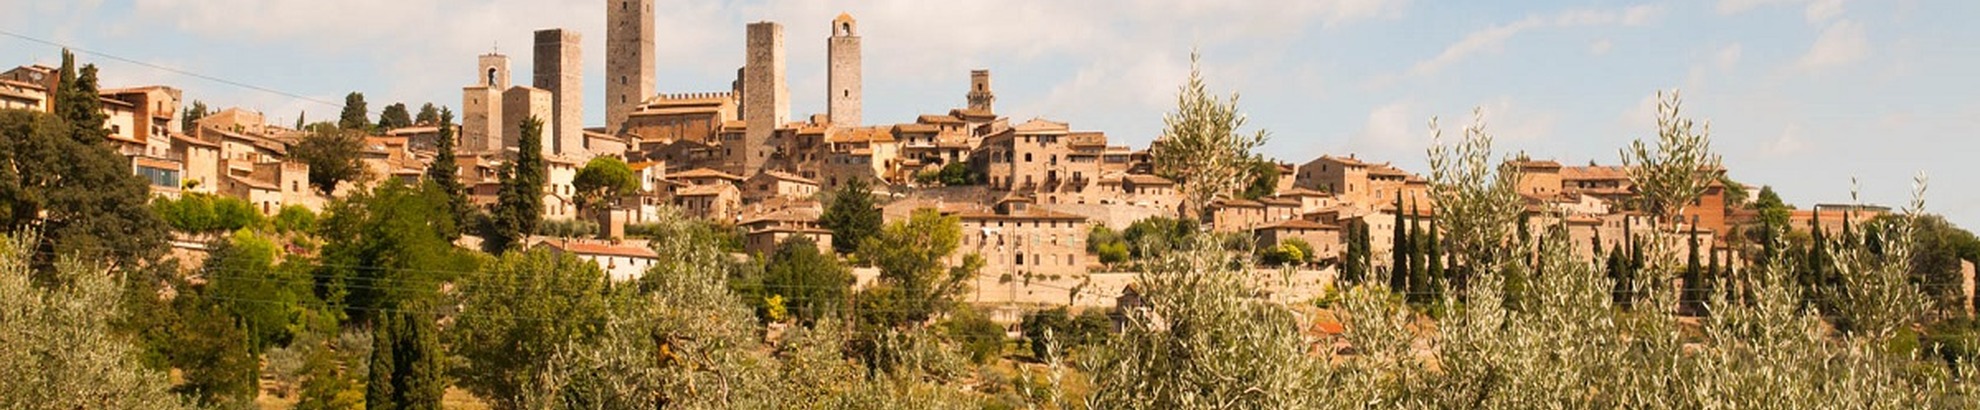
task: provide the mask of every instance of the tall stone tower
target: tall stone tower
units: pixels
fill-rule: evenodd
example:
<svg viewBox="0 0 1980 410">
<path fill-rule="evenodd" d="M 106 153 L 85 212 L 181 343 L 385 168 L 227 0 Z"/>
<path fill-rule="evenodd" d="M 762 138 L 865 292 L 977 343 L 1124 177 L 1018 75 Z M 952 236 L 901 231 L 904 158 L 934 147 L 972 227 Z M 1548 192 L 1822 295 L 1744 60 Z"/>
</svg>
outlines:
<svg viewBox="0 0 1980 410">
<path fill-rule="evenodd" d="M 630 113 L 645 99 L 655 95 L 655 33 L 653 0 L 607 0 L 606 125 L 607 134 L 617 134 Z"/>
<path fill-rule="evenodd" d="M 968 108 L 973 111 L 981 111 L 988 114 L 993 112 L 995 96 L 991 90 L 989 70 L 971 70 L 971 88 L 967 94 Z"/>
<path fill-rule="evenodd" d="M 510 74 L 507 56 L 497 53 L 479 55 L 476 75 L 477 83 L 463 88 L 462 113 L 462 134 L 460 138 L 462 151 L 477 154 L 499 152 L 503 147 L 502 143 L 504 124 L 502 91 L 509 86 Z"/>
<path fill-rule="evenodd" d="M 736 173 L 744 177 L 752 176 L 762 169 L 774 148 L 768 143 L 778 127 L 788 122 L 790 104 L 785 75 L 786 69 L 783 41 L 783 30 L 780 24 L 773 22 L 758 22 L 747 25 L 746 44 L 746 62 L 744 70 L 744 119 L 746 130 L 741 146 L 725 148 L 730 164 L 740 167 Z"/>
<path fill-rule="evenodd" d="M 856 127 L 862 125 L 862 73 L 861 38 L 856 34 L 857 24 L 849 14 L 842 13 L 832 21 L 832 33 L 828 40 L 828 117 L 833 127 Z"/>
<path fill-rule="evenodd" d="M 582 96 L 583 85 L 579 34 L 573 30 L 563 29 L 544 29 L 535 32 L 534 58 L 534 87 L 550 92 L 552 96 L 552 117 L 546 120 L 544 144 L 557 154 L 576 155 L 584 151 Z"/>
</svg>

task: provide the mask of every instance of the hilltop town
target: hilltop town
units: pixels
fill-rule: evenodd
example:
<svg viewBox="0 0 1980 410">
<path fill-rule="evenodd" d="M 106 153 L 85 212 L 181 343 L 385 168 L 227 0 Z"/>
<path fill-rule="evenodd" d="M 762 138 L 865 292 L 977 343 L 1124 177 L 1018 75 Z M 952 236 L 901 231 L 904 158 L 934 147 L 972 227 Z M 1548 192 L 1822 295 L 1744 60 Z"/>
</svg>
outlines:
<svg viewBox="0 0 1980 410">
<path fill-rule="evenodd" d="M 664 207 L 740 229 L 749 254 L 766 254 L 790 236 L 804 236 L 830 251 L 834 235 L 817 220 L 830 193 L 857 179 L 883 200 L 887 221 L 903 219 L 916 209 L 929 207 L 960 218 L 967 234 L 953 261 L 973 252 L 987 261 L 972 300 L 983 304 L 1111 306 L 1130 276 L 1110 271 L 1086 238 L 1094 225 L 1120 232 L 1143 218 L 1184 216 L 1185 202 L 1172 180 L 1157 173 L 1149 149 L 1113 143 L 1105 131 L 1081 130 L 1067 121 L 1042 118 L 1015 119 L 999 113 L 991 71 L 976 69 L 957 77 L 960 102 L 899 123 L 870 122 L 862 116 L 862 54 L 858 20 L 843 13 L 827 23 L 827 113 L 791 117 L 784 25 L 773 21 L 747 24 L 746 59 L 728 89 L 657 92 L 652 2 L 607 8 L 606 91 L 602 103 L 584 98 L 579 32 L 555 28 L 535 31 L 528 84 L 511 73 L 511 56 L 495 53 L 461 58 L 476 68 L 462 89 L 454 157 L 473 204 L 485 212 L 493 212 L 501 182 L 497 174 L 517 153 L 523 119 L 543 121 L 541 152 L 548 168 L 541 218 L 596 226 L 597 238 L 559 238 L 548 245 L 600 261 L 620 279 L 638 277 L 654 256 L 639 240 L 626 241 L 623 226 L 655 220 Z M 319 211 L 335 197 L 394 178 L 416 183 L 435 159 L 439 125 L 429 121 L 392 128 L 363 138 L 362 164 L 370 179 L 345 182 L 329 194 L 309 188 L 309 167 L 286 154 L 308 131 L 269 123 L 251 107 L 224 108 L 191 119 L 179 88 L 160 84 L 101 90 L 111 138 L 160 197 L 197 193 L 239 198 L 270 217 L 289 205 Z M 1307 159 L 1264 159 L 1265 189 L 1217 200 L 1198 220 L 1212 231 L 1249 234 L 1263 250 L 1297 239 L 1309 252 L 1292 265 L 1306 273 L 1303 289 L 1316 289 L 1348 248 L 1346 228 L 1365 226 L 1372 254 L 1388 254 L 1393 230 L 1436 214 L 1425 176 L 1345 151 Z M 1758 213 L 1748 207 L 1759 188 L 1726 178 L 1726 169 L 1709 170 L 1714 180 L 1697 203 L 1683 209 L 1683 225 L 1658 227 L 1629 205 L 1636 194 L 1626 167 L 1522 158 L 1508 163 L 1522 171 L 1518 186 L 1535 226 L 1563 220 L 1579 254 L 1590 259 L 1629 240 L 1632 232 L 1700 236 L 1716 258 L 1735 263 L 1726 234 L 1737 226 L 1754 226 Z M 639 191 L 611 200 L 618 205 L 580 212 L 572 180 L 591 159 L 620 158 L 638 175 Z M 31 64 L 0 73 L 6 107 L 50 111 L 48 91 L 57 87 L 54 68 Z M 1853 205 L 1822 205 L 1792 212 L 1789 228 L 1841 227 L 1848 218 L 1863 221 L 1889 212 L 1889 208 Z M 606 111 L 604 126 L 582 124 L 586 108 Z M 1070 291 L 1080 284 L 1094 284 L 1085 299 Z M 1372 258 L 1373 269 L 1387 270 L 1386 258 Z"/>
<path fill-rule="evenodd" d="M 12 229 L 0 238 L 0 348 L 0 375 L 40 368 L 74 372 L 18 384 L 55 399 L 102 398 L 76 407 L 189 406 L 335 408 L 539 407 L 1110 408 L 1542 407 L 1743 408 L 1782 405 L 1741 380 L 1821 398 L 1828 389 L 1933 403 L 1973 403 L 1977 238 L 1921 208 L 1855 203 L 1792 207 L 1767 186 L 1739 181 L 1678 110 L 1679 97 L 1659 93 L 1659 139 L 1613 162 L 1495 153 L 1482 129 L 1466 128 L 1462 142 L 1431 148 L 1431 170 L 1406 170 L 1397 160 L 1332 149 L 1314 158 L 1275 158 L 1241 137 L 1242 111 L 1204 90 L 1195 60 L 1166 133 L 1139 147 L 1066 119 L 1001 112 L 991 69 L 954 72 L 954 101 L 930 104 L 912 118 L 867 118 L 861 25 L 852 14 L 792 25 L 802 46 L 825 42 L 825 113 L 793 115 L 783 22 L 749 22 L 734 81 L 698 89 L 659 89 L 655 0 L 604 0 L 604 79 L 585 78 L 584 35 L 568 27 L 534 30 L 523 76 L 509 54 L 458 55 L 459 100 L 413 108 L 393 103 L 374 116 L 356 91 L 332 120 L 278 125 L 257 108 L 208 103 L 172 84 L 122 84 L 128 76 L 78 64 L 66 49 L 61 68 L 29 63 L 0 73 L 0 218 Z M 1206 111 L 1221 121 L 1208 145 L 1172 124 Z M 1736 392 L 1639 395 L 1683 382 Z M 1209 155 L 1221 174 L 1194 173 L 1191 154 Z M 38 400 L 1 382 L 0 404 Z M 585 96 L 586 82 L 605 84 L 603 96 Z"/>
</svg>

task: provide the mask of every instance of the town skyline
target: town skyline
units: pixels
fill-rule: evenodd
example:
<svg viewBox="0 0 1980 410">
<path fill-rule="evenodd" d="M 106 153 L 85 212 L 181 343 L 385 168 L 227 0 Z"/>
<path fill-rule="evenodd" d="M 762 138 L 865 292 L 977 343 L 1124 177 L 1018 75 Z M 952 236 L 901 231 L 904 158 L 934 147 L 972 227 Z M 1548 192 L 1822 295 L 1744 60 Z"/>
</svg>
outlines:
<svg viewBox="0 0 1980 410">
<path fill-rule="evenodd" d="M 1657 89 L 1683 89 L 1689 116 L 1709 120 L 1735 180 L 1773 186 L 1797 206 L 1848 202 L 1851 176 L 1859 177 L 1865 203 L 1905 204 L 1915 171 L 1933 178 L 1930 208 L 1966 226 L 1980 222 L 1980 192 L 1961 190 L 1960 178 L 1980 168 L 1958 154 L 1980 148 L 1955 136 L 1972 126 L 1980 105 L 1957 98 L 1976 84 L 1955 74 L 1977 66 L 1971 57 L 1938 52 L 1959 36 L 1945 33 L 1961 12 L 1922 13 L 1916 2 L 1885 5 L 1831 2 L 1628 3 L 1591 6 L 1549 4 L 1468 14 L 1449 4 L 1369 2 L 1324 3 L 1298 10 L 1191 4 L 1131 8 L 1113 16 L 1098 6 L 946 4 L 691 4 L 657 1 L 659 93 L 724 91 L 740 65 L 743 24 L 763 20 L 785 24 L 793 120 L 824 111 L 824 45 L 831 17 L 844 11 L 860 18 L 867 49 L 866 124 L 886 124 L 961 105 L 970 68 L 995 71 L 1002 112 L 1019 122 L 1036 117 L 1068 122 L 1076 129 L 1103 131 L 1129 146 L 1146 147 L 1186 72 L 1189 47 L 1200 47 L 1213 91 L 1241 93 L 1253 127 L 1273 131 L 1264 152 L 1294 164 L 1322 154 L 1350 155 L 1421 172 L 1430 116 L 1442 116 L 1447 136 L 1469 122 L 1470 107 L 1483 107 L 1502 149 L 1569 163 L 1616 163 L 1615 147 L 1653 132 L 1651 106 Z M 459 107 L 458 87 L 471 82 L 472 57 L 498 46 L 526 73 L 530 30 L 566 26 L 583 35 L 585 96 L 603 96 L 603 13 L 590 2 L 508 5 L 354 3 L 337 5 L 344 13 L 375 18 L 362 32 L 338 27 L 341 19 L 307 4 L 143 1 L 19 6 L 28 12 L 0 18 L 14 32 L 90 50 L 333 102 L 346 91 L 364 91 L 376 109 L 393 102 Z M 185 88 L 186 100 L 261 110 L 272 123 L 285 124 L 303 109 L 312 120 L 330 119 L 337 108 L 103 58 L 87 58 L 104 68 L 107 87 L 165 83 Z M 56 62 L 57 47 L 9 37 L 0 50 L 43 65 Z M 133 22 L 100 32 L 75 29 L 78 18 Z M 985 17 L 944 25 L 917 16 L 943 11 Z M 585 125 L 601 126 L 604 108 L 586 100 Z M 416 24 L 445 12 L 460 17 L 435 24 Z M 1528 60 L 1560 62 L 1537 70 L 1521 69 Z M 263 18 L 228 22 L 238 15 L 267 15 Z M 1066 24 L 1097 16 L 1089 26 Z"/>
</svg>

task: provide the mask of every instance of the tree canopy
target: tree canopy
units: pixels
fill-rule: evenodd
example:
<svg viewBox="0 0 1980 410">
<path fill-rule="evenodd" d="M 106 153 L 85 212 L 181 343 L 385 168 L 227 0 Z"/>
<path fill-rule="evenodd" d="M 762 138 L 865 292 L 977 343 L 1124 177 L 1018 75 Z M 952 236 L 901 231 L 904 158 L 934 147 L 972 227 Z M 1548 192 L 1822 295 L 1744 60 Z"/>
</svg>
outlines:
<svg viewBox="0 0 1980 410">
<path fill-rule="evenodd" d="M 873 237 L 882 227 L 882 212 L 875 203 L 868 183 L 862 178 L 850 178 L 830 195 L 829 202 L 819 221 L 823 227 L 833 232 L 835 250 L 843 254 L 849 254 L 858 250 L 867 238 Z"/>
<path fill-rule="evenodd" d="M 503 252 L 520 245 L 527 236 L 537 231 L 544 208 L 542 196 L 547 177 L 547 166 L 542 156 L 542 131 L 543 123 L 539 118 L 532 117 L 521 120 L 518 150 L 515 159 L 500 170 L 501 185 L 499 189 L 496 209 L 484 235 L 486 247 L 490 252 Z"/>
<path fill-rule="evenodd" d="M 363 93 L 353 91 L 347 95 L 338 120 L 337 126 L 342 129 L 368 132 L 372 129 L 372 124 L 369 118 L 369 112 Z"/>
<path fill-rule="evenodd" d="M 312 127 L 288 152 L 292 158 L 309 166 L 308 182 L 322 195 L 328 196 L 335 192 L 339 183 L 362 181 L 370 177 L 360 160 L 364 144 L 362 131 L 327 127 Z"/>
<path fill-rule="evenodd" d="M 624 161 L 612 156 L 601 156 L 592 159 L 575 174 L 572 184 L 576 194 L 576 203 L 581 211 L 601 206 L 608 208 L 613 207 L 616 199 L 639 192 L 639 178 Z"/>
</svg>

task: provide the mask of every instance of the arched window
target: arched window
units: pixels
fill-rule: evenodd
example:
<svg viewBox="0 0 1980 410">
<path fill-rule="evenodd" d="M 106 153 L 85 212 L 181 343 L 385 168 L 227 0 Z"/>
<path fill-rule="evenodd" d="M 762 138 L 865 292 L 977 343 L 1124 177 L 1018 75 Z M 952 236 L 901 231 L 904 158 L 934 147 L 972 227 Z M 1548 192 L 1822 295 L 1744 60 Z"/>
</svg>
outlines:
<svg viewBox="0 0 1980 410">
<path fill-rule="evenodd" d="M 497 69 L 492 67 L 487 69 L 487 78 L 486 85 L 493 86 L 497 86 Z"/>
</svg>

